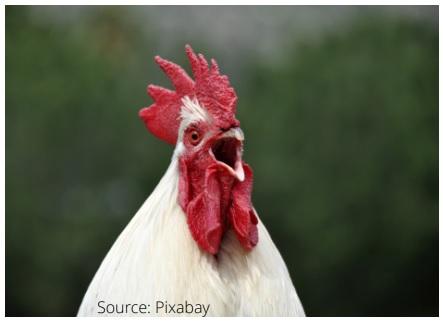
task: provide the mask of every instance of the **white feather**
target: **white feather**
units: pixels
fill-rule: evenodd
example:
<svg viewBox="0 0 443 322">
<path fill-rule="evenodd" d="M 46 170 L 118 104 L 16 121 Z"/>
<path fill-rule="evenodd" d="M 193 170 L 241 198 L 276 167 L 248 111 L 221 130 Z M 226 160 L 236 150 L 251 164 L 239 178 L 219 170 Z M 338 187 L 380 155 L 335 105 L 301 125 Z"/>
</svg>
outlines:
<svg viewBox="0 0 443 322">
<path fill-rule="evenodd" d="M 180 125 L 178 133 L 178 142 L 182 142 L 184 130 L 191 124 L 195 122 L 203 121 L 208 123 L 212 122 L 212 118 L 207 112 L 204 108 L 202 108 L 197 99 L 191 99 L 187 96 L 182 97 L 182 106 L 180 111 L 179 122 L 180 120 Z"/>
<path fill-rule="evenodd" d="M 202 108 L 197 99 L 190 99 L 189 96 L 184 96 L 182 99 L 182 107 L 180 111 L 180 117 L 183 122 L 181 124 L 182 127 L 188 127 L 186 126 L 195 121 L 202 121 L 211 122 L 212 118 L 203 107 Z M 179 131 L 180 133 L 183 131 Z"/>
</svg>

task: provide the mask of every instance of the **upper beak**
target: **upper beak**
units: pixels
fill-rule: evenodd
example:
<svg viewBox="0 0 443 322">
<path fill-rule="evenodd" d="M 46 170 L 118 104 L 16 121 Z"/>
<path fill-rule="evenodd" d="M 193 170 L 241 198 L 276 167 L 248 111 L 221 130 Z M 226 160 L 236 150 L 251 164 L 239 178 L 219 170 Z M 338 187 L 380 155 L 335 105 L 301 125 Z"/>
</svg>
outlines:
<svg viewBox="0 0 443 322">
<path fill-rule="evenodd" d="M 216 141 L 210 149 L 210 153 L 220 165 L 227 169 L 230 173 L 240 181 L 244 181 L 245 177 L 242 161 L 244 135 L 242 131 L 239 127 L 235 127 L 237 128 L 232 128 L 222 134 Z"/>
<path fill-rule="evenodd" d="M 244 140 L 244 136 L 243 131 L 238 127 L 234 127 L 236 128 L 232 128 L 227 131 L 223 133 L 222 137 L 232 137 L 237 139 L 238 141 L 243 142 Z"/>
</svg>

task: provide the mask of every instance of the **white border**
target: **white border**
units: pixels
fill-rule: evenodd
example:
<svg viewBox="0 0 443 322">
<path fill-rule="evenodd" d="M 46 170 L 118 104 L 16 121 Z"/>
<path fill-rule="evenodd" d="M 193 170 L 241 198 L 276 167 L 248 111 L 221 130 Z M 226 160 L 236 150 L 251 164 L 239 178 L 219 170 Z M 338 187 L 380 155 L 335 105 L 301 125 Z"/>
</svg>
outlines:
<svg viewBox="0 0 443 322">
<path fill-rule="evenodd" d="M 381 0 L 364 1 L 358 0 L 354 1 L 350 0 L 332 1 L 334 0 L 313 0 L 309 1 L 291 0 L 260 1 L 244 0 L 214 0 L 210 1 L 198 0 L 193 0 L 189 1 L 183 0 L 152 0 L 148 1 L 138 0 L 129 0 L 124 2 L 120 0 L 90 0 L 66 0 L 62 1 L 58 0 L 35 1 L 31 0 L 8 0 L 4 2 L 7 5 L 122 5 L 120 6 L 128 5 L 180 5 L 267 5 L 265 6 L 273 5 L 409 5 L 439 5 L 439 1 L 431 0 L 422 1 L 412 0 L 406 0 L 402 1 L 396 0 L 385 1 Z"/>
<path fill-rule="evenodd" d="M 53 5 L 153 5 L 183 5 L 187 4 L 200 5 L 215 5 L 219 4 L 226 5 L 255 5 L 252 1 L 229 0 L 208 2 L 200 1 L 169 0 L 167 1 L 156 0 L 146 1 L 135 0 L 124 2 L 113 0 L 106 1 L 102 0 L 88 1 L 59 1 L 51 0 L 38 4 Z M 5 101 L 5 46 L 3 46 L 1 52 L 1 56 L 0 70 L 2 74 L 1 83 L 1 103 L 3 108 L 3 112 L 0 117 L 1 137 L 0 136 L 1 149 L 0 162 L 2 166 L 1 177 L 1 187 L 0 206 L 3 211 L 4 216 L 5 212 Z M 0 255 L 2 262 L 0 274 L 2 275 L 0 285 L 2 289 L 0 301 L 0 314 L 3 319 L 5 312 L 5 215 L 0 226 L 1 243 L 0 248 Z M 342 1 L 338 2 L 313 0 L 308 3 L 300 1 L 279 0 L 268 4 L 277 5 L 290 5 L 294 4 L 301 5 L 368 5 L 368 2 L 358 1 Z M 379 1 L 371 1 L 370 5 L 439 5 L 439 1 Z M 424 318 L 420 317 L 408 318 L 389 318 L 383 317 L 378 319 L 382 321 L 406 320 L 410 321 L 434 320 L 441 319 L 438 317 Z M 5 6 L 1 4 L 0 16 L 3 22 L 1 25 L 1 43 L 5 44 Z M 375 319 L 370 317 L 350 318 L 335 317 L 327 319 L 332 322 L 347 320 L 369 321 Z M 17 1 L 5 1 L 6 5 L 36 5 L 36 1 L 26 0 L 21 0 Z M 44 317 L 38 318 L 30 318 L 22 317 L 13 319 L 18 321 L 22 321 L 31 319 L 35 321 L 46 321 L 49 319 L 61 319 Z M 441 106 L 442 83 L 441 80 L 442 68 L 439 63 L 439 106 Z M 439 170 L 443 164 L 440 151 L 443 135 L 439 128 Z M 442 28 L 439 23 L 439 58 L 442 58 Z M 443 283 L 439 277 L 439 310 L 441 310 L 443 302 L 441 290 Z M 439 238 L 439 266 L 441 269 L 443 263 L 441 250 L 443 245 L 442 240 Z M 443 192 L 442 193 L 443 185 L 439 175 L 439 200 L 442 200 Z M 275 321 L 287 318 L 253 318 L 265 321 Z M 120 321 L 131 318 L 119 317 L 121 318 L 108 318 L 108 321 Z M 153 317 L 144 319 L 160 319 L 163 321 L 168 321 L 175 318 L 156 318 Z M 186 318 L 180 318 L 181 321 L 193 321 L 197 318 Z M 205 318 L 212 320 L 224 320 L 229 318 Z M 443 226 L 441 219 L 439 221 L 439 231 L 441 231 Z M 239 321 L 248 320 L 252 318 L 234 318 Z M 439 125 L 443 119 L 442 114 L 439 112 Z M 309 318 L 312 320 L 322 320 L 326 318 Z M 102 318 L 87 318 L 93 321 Z M 58 294 L 47 294 L 48 298 Z M 439 207 L 439 218 L 441 218 L 441 211 Z M 258 5 L 264 5 L 267 3 L 263 2 Z M 441 12 L 439 7 L 439 18 Z M 61 318 L 64 320 L 70 318 Z"/>
<path fill-rule="evenodd" d="M 5 56 L 5 6 L 2 5 L 0 11 L 0 15 L 3 22 L 1 25 L 0 41 L 3 45 L 1 52 L 0 72 L 2 73 L 1 84 L 2 89 L 0 99 L 3 113 L 1 113 L 0 122 L 1 133 L 0 137 L 1 149 L 2 153 L 0 154 L 1 172 L 1 178 L 0 208 L 2 209 L 3 219 L 0 225 L 0 234 L 1 238 L 0 251 L 0 257 L 2 261 L 0 268 L 1 281 L 0 284 L 2 291 L 0 297 L 0 312 L 1 316 L 5 316 L 5 210 L 6 212 L 5 203 L 5 133 L 6 130 L 5 125 Z"/>
<path fill-rule="evenodd" d="M 442 256 L 442 247 L 443 245 L 442 240 L 440 237 L 440 233 L 443 227 L 441 219 L 441 212 L 442 214 L 441 205 L 441 201 L 443 196 L 442 187 L 443 189 L 442 179 L 440 175 L 440 170 L 443 164 L 442 159 L 442 155 L 441 151 L 443 135 L 440 126 L 442 123 L 443 117 L 440 109 L 442 100 L 441 96 L 443 92 L 442 89 L 442 66 L 440 63 L 442 56 L 442 48 L 443 50 L 442 41 L 442 26 L 440 21 L 441 13 L 441 7 L 439 7 L 439 124 L 439 168 L 438 172 L 439 180 L 439 314 L 443 313 L 441 311 L 443 306 L 442 292 L 442 288 L 443 284 L 441 277 L 442 263 L 443 263 Z"/>
</svg>

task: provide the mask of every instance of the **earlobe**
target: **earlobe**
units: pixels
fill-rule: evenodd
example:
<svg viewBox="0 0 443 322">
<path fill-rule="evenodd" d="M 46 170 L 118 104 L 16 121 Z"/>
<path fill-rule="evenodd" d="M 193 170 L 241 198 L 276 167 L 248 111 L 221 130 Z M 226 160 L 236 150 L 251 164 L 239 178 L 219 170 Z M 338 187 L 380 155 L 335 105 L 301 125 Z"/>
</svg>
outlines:
<svg viewBox="0 0 443 322">
<path fill-rule="evenodd" d="M 188 175 L 187 166 L 183 158 L 179 158 L 179 185 L 178 183 L 179 194 L 178 192 L 179 204 L 185 213 L 189 202 L 189 180 Z"/>
</svg>

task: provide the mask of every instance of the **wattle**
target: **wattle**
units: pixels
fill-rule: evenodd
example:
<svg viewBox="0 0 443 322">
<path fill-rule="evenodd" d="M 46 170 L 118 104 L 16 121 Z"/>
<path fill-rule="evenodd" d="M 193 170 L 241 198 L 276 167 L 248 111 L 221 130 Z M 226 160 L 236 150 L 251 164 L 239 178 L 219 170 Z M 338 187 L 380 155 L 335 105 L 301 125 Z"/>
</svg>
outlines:
<svg viewBox="0 0 443 322">
<path fill-rule="evenodd" d="M 241 182 L 236 179 L 223 168 L 215 162 L 206 168 L 203 179 L 193 181 L 187 168 L 185 162 L 180 162 L 179 203 L 187 216 L 188 225 L 192 236 L 202 249 L 212 254 L 218 254 L 225 231 L 232 228 L 237 238 L 244 249 L 251 250 L 258 242 L 257 218 L 252 207 L 251 198 L 253 178 L 252 170 L 247 164 L 243 163 L 245 174 L 245 180 Z"/>
</svg>

